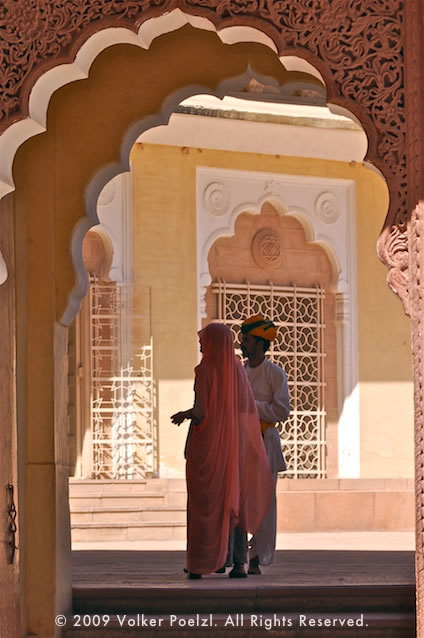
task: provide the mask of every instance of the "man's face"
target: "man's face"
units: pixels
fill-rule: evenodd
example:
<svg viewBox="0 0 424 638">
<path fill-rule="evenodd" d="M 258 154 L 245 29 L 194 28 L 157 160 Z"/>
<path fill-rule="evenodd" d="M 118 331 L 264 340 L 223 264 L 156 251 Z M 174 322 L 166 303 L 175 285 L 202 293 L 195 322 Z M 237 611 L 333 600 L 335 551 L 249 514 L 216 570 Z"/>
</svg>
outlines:
<svg viewBox="0 0 424 638">
<path fill-rule="evenodd" d="M 240 338 L 241 350 L 244 357 L 249 358 L 255 355 L 258 351 L 263 349 L 262 347 L 262 343 L 257 341 L 254 336 L 249 333 L 245 334 L 240 333 Z"/>
</svg>

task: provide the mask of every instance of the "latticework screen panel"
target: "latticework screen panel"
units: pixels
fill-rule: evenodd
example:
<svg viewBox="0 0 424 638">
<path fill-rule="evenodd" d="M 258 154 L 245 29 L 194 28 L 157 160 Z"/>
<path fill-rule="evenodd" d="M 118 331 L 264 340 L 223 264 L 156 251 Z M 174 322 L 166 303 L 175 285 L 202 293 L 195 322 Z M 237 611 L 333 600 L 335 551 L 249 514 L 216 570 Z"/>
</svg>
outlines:
<svg viewBox="0 0 424 638">
<path fill-rule="evenodd" d="M 233 284 L 219 281 L 211 285 L 217 297 L 217 320 L 229 326 L 233 332 L 235 343 L 239 344 L 240 325 L 247 316 L 261 314 L 273 320 L 278 328 L 278 333 L 267 356 L 287 372 L 291 401 L 291 414 L 287 421 L 278 425 L 288 469 L 284 476 L 292 478 L 325 478 L 325 426 L 326 422 L 325 401 L 324 303 L 325 291 L 319 286 L 312 288 L 284 287 L 265 285 Z M 241 357 L 239 346 L 236 353 Z"/>
<path fill-rule="evenodd" d="M 152 359 L 153 355 L 150 328 L 150 290 L 112 284 L 101 284 L 93 281 L 90 287 L 91 371 L 91 424 L 93 440 L 93 478 L 124 479 L 141 478 L 154 471 L 156 464 L 154 413 L 154 389 L 152 373 L 153 365 Z"/>
</svg>

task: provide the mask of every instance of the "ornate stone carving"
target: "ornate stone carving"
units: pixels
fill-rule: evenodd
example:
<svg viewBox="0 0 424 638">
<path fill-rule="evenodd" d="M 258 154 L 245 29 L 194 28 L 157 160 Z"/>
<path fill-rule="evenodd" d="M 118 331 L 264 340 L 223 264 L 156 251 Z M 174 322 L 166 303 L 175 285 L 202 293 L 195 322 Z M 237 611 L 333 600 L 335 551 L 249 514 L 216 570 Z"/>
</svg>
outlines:
<svg viewBox="0 0 424 638">
<path fill-rule="evenodd" d="M 326 224 L 332 224 L 336 222 L 339 217 L 340 213 L 339 209 L 337 205 L 337 198 L 333 193 L 329 192 L 322 192 L 317 198 L 315 204 L 315 213 L 322 222 Z"/>
<path fill-rule="evenodd" d="M 124 26 L 135 31 L 139 23 L 177 6 L 178 0 L 127 0 L 123 2 L 116 0 L 76 0 L 72 3 L 68 0 L 3 0 L 0 7 L 0 93 L 3 97 L 0 106 L 0 132 L 14 121 L 20 119 L 27 114 L 27 102 L 30 90 L 35 80 L 47 69 L 55 66 L 55 60 L 60 58 L 60 63 L 73 61 L 75 52 L 75 45 L 78 40 L 81 45 L 93 33 L 108 26 Z"/>
<path fill-rule="evenodd" d="M 271 270 L 279 266 L 282 260 L 282 254 L 279 236 L 275 230 L 271 228 L 263 228 L 256 233 L 252 241 L 252 245 L 251 249 L 255 261 L 259 267 L 265 270 Z"/>
<path fill-rule="evenodd" d="M 190 14 L 206 16 L 219 28 L 230 25 L 254 26 L 274 39 L 280 52 L 300 55 L 317 66 L 326 79 L 329 99 L 345 106 L 358 116 L 367 131 L 369 142 L 368 159 L 379 167 L 388 181 L 391 197 L 391 206 L 379 244 L 379 255 L 390 268 L 389 283 L 401 297 L 408 310 L 408 281 L 406 224 L 408 213 L 406 197 L 407 185 L 405 137 L 405 106 L 403 44 L 404 0 L 335 0 L 325 3 L 320 0 L 205 0 L 129 0 L 125 2 L 114 0 L 78 0 L 72 3 L 67 0 L 46 0 L 41 4 L 36 0 L 3 0 L 0 10 L 0 92 L 3 96 L 0 106 L 0 132 L 13 122 L 26 117 L 30 90 L 37 78 L 54 64 L 72 61 L 80 45 L 93 33 L 108 26 L 124 26 L 135 31 L 146 20 L 178 8 Z"/>
<path fill-rule="evenodd" d="M 230 195 L 225 185 L 219 182 L 211 182 L 205 189 L 203 195 L 203 203 L 208 212 L 214 216 L 218 217 L 223 215 L 227 212 L 230 202 Z"/>
<path fill-rule="evenodd" d="M 406 224 L 408 218 L 407 197 L 406 141 L 403 42 L 404 4 L 403 0 L 335 0 L 323 3 L 318 0 L 282 0 L 278 2 L 271 0 L 183 0 L 181 9 L 188 11 L 201 7 L 203 15 L 209 16 L 217 26 L 225 24 L 255 24 L 274 39 L 280 52 L 289 51 L 300 56 L 317 65 L 326 80 L 329 99 L 345 106 L 359 117 L 369 137 L 368 159 L 381 170 L 388 182 L 391 195 L 390 208 L 379 244 L 379 257 L 389 266 L 388 283 L 401 298 L 408 313 L 408 243 Z"/>
</svg>

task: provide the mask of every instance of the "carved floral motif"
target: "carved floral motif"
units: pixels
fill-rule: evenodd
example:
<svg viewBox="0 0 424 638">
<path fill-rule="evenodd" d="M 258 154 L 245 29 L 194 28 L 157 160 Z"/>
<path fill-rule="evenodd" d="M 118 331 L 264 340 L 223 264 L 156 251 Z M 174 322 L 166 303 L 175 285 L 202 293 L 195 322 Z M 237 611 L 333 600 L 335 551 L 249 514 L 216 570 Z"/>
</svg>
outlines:
<svg viewBox="0 0 424 638">
<path fill-rule="evenodd" d="M 313 64 L 315 58 L 328 84 L 329 100 L 333 98 L 357 114 L 368 134 L 370 145 L 368 159 L 379 167 L 388 181 L 391 194 L 391 204 L 384 231 L 379 243 L 379 256 L 390 268 L 388 283 L 401 298 L 408 313 L 408 240 L 406 226 L 408 216 L 407 195 L 406 143 L 403 38 L 404 3 L 399 0 L 302 0 L 184 0 L 182 8 L 188 10 L 201 7 L 216 14 L 215 24 L 229 21 L 250 24 L 252 20 L 258 21 L 258 28 L 267 26 L 277 30 L 279 51 L 305 55 Z"/>
<path fill-rule="evenodd" d="M 408 217 L 406 194 L 407 187 L 402 35 L 404 12 L 403 0 L 286 0 L 125 0 L 3 0 L 0 9 L 0 132 L 13 122 L 26 116 L 29 91 L 35 80 L 60 57 L 62 62 L 72 60 L 79 45 L 94 32 L 106 26 L 124 26 L 135 30 L 147 19 L 178 7 L 188 13 L 207 16 L 218 28 L 236 24 L 253 26 L 273 36 L 280 52 L 295 53 L 318 65 L 327 82 L 330 102 L 333 98 L 357 114 L 367 131 L 370 141 L 369 159 L 381 169 L 388 181 L 391 194 L 391 207 L 379 245 L 379 255 L 391 269 L 388 278 L 390 284 L 402 298 L 408 310 L 408 282 L 406 221 Z"/>
<path fill-rule="evenodd" d="M 70 54 L 73 43 L 87 32 L 87 37 L 95 31 L 105 27 L 105 20 L 113 19 L 116 27 L 123 22 L 122 26 L 136 30 L 137 24 L 152 16 L 152 9 L 157 14 L 159 9 L 164 12 L 178 3 L 174 0 L 87 0 L 1 0 L 0 9 L 0 132 L 14 120 L 22 119 L 27 113 L 27 105 L 23 103 L 23 91 L 26 99 L 32 84 L 31 75 L 36 79 L 40 74 L 41 67 L 54 67 L 54 59 L 66 57 L 69 63 L 75 55 Z"/>
<path fill-rule="evenodd" d="M 277 232 L 271 228 L 261 228 L 255 235 L 252 241 L 251 251 L 255 261 L 259 267 L 265 270 L 271 270 L 279 266 L 282 260 L 282 254 L 280 240 Z"/>
</svg>

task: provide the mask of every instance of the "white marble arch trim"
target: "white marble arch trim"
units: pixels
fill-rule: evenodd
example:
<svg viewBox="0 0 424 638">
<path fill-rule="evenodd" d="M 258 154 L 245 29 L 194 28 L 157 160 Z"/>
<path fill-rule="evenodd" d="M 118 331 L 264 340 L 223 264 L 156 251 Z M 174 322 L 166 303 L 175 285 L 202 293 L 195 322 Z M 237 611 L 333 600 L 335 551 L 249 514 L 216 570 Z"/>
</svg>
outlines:
<svg viewBox="0 0 424 638">
<path fill-rule="evenodd" d="M 356 255 L 355 184 L 353 180 L 322 178 L 318 177 L 198 167 L 196 175 L 198 312 L 199 328 L 205 313 L 205 293 L 211 281 L 208 265 L 208 254 L 217 237 L 234 235 L 234 223 L 241 211 L 259 215 L 262 205 L 267 201 L 272 203 L 279 213 L 294 216 L 303 224 L 307 241 L 317 242 L 325 249 L 333 268 L 332 288 L 338 301 L 337 334 L 339 348 L 338 359 L 338 383 L 341 390 L 340 395 L 338 435 L 339 449 L 339 478 L 355 478 L 360 476 L 360 435 L 358 383 L 357 290 Z"/>
<path fill-rule="evenodd" d="M 132 283 L 133 279 L 132 265 L 133 259 L 133 250 L 132 241 L 133 237 L 132 226 L 132 200 L 131 175 L 129 171 L 117 175 L 102 189 L 97 202 L 97 213 L 100 224 L 92 228 L 102 228 L 111 239 L 113 247 L 113 259 L 109 274 L 110 278 L 120 284 Z"/>
</svg>

